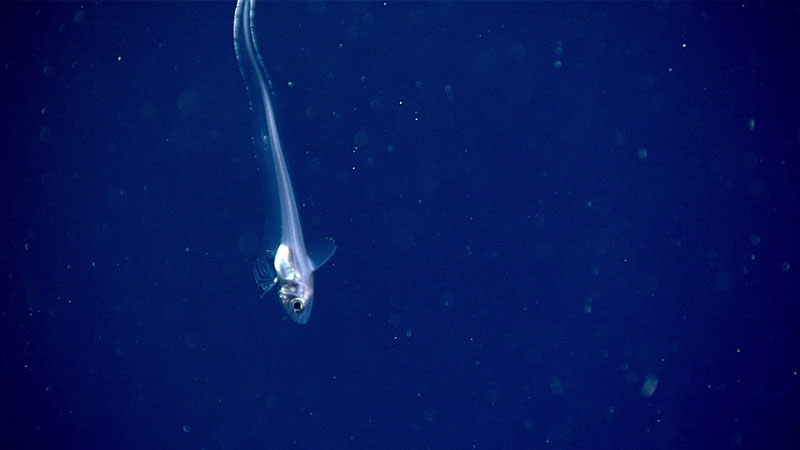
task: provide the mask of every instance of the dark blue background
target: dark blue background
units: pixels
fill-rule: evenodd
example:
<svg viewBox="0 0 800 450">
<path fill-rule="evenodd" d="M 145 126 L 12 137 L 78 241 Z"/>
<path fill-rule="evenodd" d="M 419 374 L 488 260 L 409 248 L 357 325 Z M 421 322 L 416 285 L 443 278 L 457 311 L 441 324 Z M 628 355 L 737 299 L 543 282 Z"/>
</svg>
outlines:
<svg viewBox="0 0 800 450">
<path fill-rule="evenodd" d="M 253 129 L 231 39 L 233 3 L 76 3 L 0 5 L 0 99 L 2 103 L 1 387 L 2 448 L 586 449 L 795 448 L 798 440 L 798 161 L 800 146 L 800 14 L 797 4 L 637 3 L 261 3 L 256 21 L 260 47 L 276 88 L 280 125 L 309 243 L 333 235 L 340 250 L 317 275 L 316 306 L 306 327 L 285 319 L 273 292 L 262 300 L 250 272 L 266 215 L 274 223 L 274 204 L 266 207 L 250 143 Z"/>
</svg>

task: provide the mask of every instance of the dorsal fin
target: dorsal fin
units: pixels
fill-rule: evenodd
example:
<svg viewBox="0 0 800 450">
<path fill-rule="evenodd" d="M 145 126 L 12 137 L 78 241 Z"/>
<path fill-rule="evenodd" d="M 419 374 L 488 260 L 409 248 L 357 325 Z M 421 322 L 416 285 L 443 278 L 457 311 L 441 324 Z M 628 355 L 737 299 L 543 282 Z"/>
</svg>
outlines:
<svg viewBox="0 0 800 450">
<path fill-rule="evenodd" d="M 321 241 L 314 243 L 314 245 L 309 247 L 309 257 L 311 260 L 315 270 L 321 267 L 332 257 L 335 252 L 337 247 L 334 238 L 327 237 Z"/>
</svg>

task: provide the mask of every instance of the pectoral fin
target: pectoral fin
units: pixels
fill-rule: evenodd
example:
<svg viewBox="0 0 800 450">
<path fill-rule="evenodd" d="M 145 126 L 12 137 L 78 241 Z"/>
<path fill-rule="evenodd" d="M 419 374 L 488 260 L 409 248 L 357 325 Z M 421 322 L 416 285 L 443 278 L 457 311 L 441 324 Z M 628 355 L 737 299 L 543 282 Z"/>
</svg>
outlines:
<svg viewBox="0 0 800 450">
<path fill-rule="evenodd" d="M 260 298 L 263 298 L 266 293 L 270 291 L 275 284 L 277 280 L 275 277 L 275 272 L 270 261 L 259 258 L 253 263 L 253 273 L 256 283 L 262 288 L 263 292 Z"/>
</svg>

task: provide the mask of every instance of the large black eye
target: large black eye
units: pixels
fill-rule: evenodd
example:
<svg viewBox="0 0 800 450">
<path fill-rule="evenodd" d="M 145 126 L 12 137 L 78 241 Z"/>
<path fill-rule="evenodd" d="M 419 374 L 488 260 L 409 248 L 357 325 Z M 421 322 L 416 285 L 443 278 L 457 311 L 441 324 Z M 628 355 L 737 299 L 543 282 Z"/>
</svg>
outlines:
<svg viewBox="0 0 800 450">
<path fill-rule="evenodd" d="M 292 306 L 295 312 L 299 312 L 302 311 L 303 307 L 303 304 L 301 300 L 295 299 L 292 304 Z"/>
</svg>

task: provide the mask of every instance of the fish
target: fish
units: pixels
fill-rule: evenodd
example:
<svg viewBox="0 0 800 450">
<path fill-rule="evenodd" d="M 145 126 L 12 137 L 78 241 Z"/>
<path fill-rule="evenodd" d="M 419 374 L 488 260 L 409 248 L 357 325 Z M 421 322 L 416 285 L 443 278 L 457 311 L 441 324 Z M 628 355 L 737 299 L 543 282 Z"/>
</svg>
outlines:
<svg viewBox="0 0 800 450">
<path fill-rule="evenodd" d="M 238 0 L 234 14 L 233 38 L 236 57 L 249 96 L 250 108 L 258 129 L 255 141 L 257 148 L 257 157 L 265 161 L 272 160 L 279 202 L 281 234 L 279 245 L 275 251 L 264 249 L 253 265 L 253 277 L 262 290 L 262 299 L 276 284 L 281 305 L 288 316 L 297 324 L 305 324 L 309 320 L 314 300 L 314 272 L 325 264 L 333 255 L 337 247 L 333 239 L 327 237 L 312 258 L 307 250 L 300 221 L 300 217 L 282 145 L 279 136 L 270 80 L 257 45 L 254 20 L 255 16 L 255 0 Z M 267 171 L 262 171 L 263 176 L 269 176 Z"/>
</svg>

